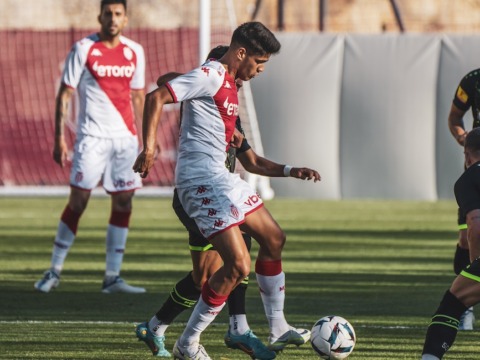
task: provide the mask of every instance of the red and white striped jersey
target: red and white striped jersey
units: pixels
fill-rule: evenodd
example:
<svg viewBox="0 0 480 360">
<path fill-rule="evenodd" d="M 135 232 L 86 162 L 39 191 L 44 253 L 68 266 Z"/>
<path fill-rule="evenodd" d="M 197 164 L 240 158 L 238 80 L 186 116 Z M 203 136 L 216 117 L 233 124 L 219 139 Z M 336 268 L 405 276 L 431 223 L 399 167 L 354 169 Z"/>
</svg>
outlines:
<svg viewBox="0 0 480 360">
<path fill-rule="evenodd" d="M 98 34 L 92 34 L 74 44 L 66 60 L 62 80 L 64 84 L 78 91 L 79 103 L 77 133 L 105 138 L 115 138 L 136 135 L 137 132 L 130 91 L 132 89 L 145 89 L 145 58 L 143 49 L 141 45 L 127 38 L 121 36 L 119 45 L 111 49 L 106 47 L 100 40 Z"/>
<path fill-rule="evenodd" d="M 176 187 L 192 185 L 199 181 L 212 180 L 221 173 L 228 172 L 225 166 L 226 150 L 233 134 L 238 113 L 238 96 L 235 81 L 227 72 L 220 62 L 213 60 L 209 60 L 201 66 L 184 75 L 177 77 L 166 84 L 175 102 L 183 102 L 182 120 L 181 124 L 178 154 L 175 176 Z"/>
</svg>

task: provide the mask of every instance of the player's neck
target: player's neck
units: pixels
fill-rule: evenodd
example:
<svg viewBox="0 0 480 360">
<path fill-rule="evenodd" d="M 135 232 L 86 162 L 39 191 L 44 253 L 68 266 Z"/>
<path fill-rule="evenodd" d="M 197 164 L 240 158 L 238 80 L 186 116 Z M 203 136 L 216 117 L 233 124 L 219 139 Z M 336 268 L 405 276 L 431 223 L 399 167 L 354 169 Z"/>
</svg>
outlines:
<svg viewBox="0 0 480 360">
<path fill-rule="evenodd" d="M 120 43 L 120 38 L 121 34 L 113 35 L 105 34 L 101 32 L 99 32 L 99 38 L 102 43 L 108 48 L 113 48 L 119 45 Z"/>
</svg>

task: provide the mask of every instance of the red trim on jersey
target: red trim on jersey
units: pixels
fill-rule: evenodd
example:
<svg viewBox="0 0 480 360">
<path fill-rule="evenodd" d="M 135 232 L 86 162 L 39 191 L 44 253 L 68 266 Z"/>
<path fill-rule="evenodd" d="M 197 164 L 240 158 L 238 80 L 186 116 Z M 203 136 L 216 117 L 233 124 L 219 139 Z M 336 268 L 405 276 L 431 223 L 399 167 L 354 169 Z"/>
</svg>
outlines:
<svg viewBox="0 0 480 360">
<path fill-rule="evenodd" d="M 63 82 L 61 83 L 68 88 L 72 89 L 73 90 L 77 89 L 76 88 Z"/>
<path fill-rule="evenodd" d="M 207 280 L 204 284 L 201 292 L 202 298 L 206 304 L 212 307 L 216 307 L 220 306 L 225 303 L 228 297 L 228 295 L 221 295 L 212 290 Z"/>
<path fill-rule="evenodd" d="M 167 89 L 170 93 L 175 103 L 179 102 L 178 101 L 174 91 L 168 82 L 165 85 Z"/>
<path fill-rule="evenodd" d="M 111 214 L 109 221 L 109 224 L 115 226 L 123 228 L 128 228 L 129 226 L 129 222 L 131 214 L 131 210 L 130 212 L 126 212 L 112 211 Z"/>
<path fill-rule="evenodd" d="M 137 188 L 132 189 L 116 191 L 107 191 L 106 189 L 107 194 L 112 195 L 123 193 L 132 192 L 138 189 L 140 189 L 140 187 L 135 187 Z"/>
<path fill-rule="evenodd" d="M 71 230 L 74 235 L 76 235 L 79 221 L 81 214 L 75 212 L 67 205 L 64 210 L 61 216 L 61 221 Z"/>
<path fill-rule="evenodd" d="M 275 260 L 271 261 L 263 260 L 259 260 L 257 259 L 255 266 L 255 272 L 260 275 L 267 276 L 275 276 L 281 273 L 282 271 L 282 260 Z"/>
</svg>

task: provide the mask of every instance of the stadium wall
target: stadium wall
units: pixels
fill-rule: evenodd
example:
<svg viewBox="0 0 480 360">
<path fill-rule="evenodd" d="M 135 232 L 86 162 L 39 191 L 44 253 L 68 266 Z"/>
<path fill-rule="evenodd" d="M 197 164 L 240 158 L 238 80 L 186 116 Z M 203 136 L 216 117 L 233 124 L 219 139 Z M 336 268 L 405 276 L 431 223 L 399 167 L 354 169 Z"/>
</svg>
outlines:
<svg viewBox="0 0 480 360">
<path fill-rule="evenodd" d="M 463 75 L 477 66 L 480 50 L 480 36 L 407 34 L 353 35 L 279 33 L 279 38 L 283 45 L 281 54 L 273 57 L 262 75 L 251 84 L 266 156 L 276 161 L 312 167 L 319 170 L 323 179 L 320 184 L 301 183 L 293 179 L 271 179 L 276 196 L 323 199 L 364 198 L 433 200 L 453 197 L 452 185 L 463 169 L 462 150 L 448 133 L 447 118 L 455 88 Z M 68 169 L 60 169 L 52 160 L 54 100 L 64 58 L 74 40 L 90 33 L 84 30 L 54 31 L 0 30 L 0 40 L 4 50 L 0 54 L 0 195 L 10 186 L 34 186 L 40 195 L 45 187 L 68 184 Z M 157 76 L 168 71 L 186 71 L 196 65 L 197 34 L 196 30 L 182 28 L 171 30 L 130 30 L 126 35 L 142 43 L 146 50 L 148 91 L 153 88 Z M 164 151 L 145 185 L 168 187 L 172 185 L 178 132 L 178 109 L 174 107 L 167 111 L 158 137 Z M 466 126 L 472 125 L 471 115 L 467 115 Z M 71 131 L 69 137 L 71 143 L 75 134 Z M 75 127 L 72 113 L 71 130 Z"/>
<path fill-rule="evenodd" d="M 292 179 L 271 179 L 277 196 L 290 196 L 325 199 L 393 199 L 432 200 L 453 198 L 453 184 L 463 170 L 463 152 L 449 133 L 447 119 L 454 93 L 461 78 L 469 71 L 478 67 L 480 52 L 480 36 L 420 34 L 347 35 L 299 34 L 278 34 L 283 47 L 281 54 L 273 57 L 264 74 L 251 82 L 266 156 L 276 160 L 317 168 L 322 176 L 322 184 L 301 184 Z M 471 113 L 464 118 L 467 129 L 472 125 Z"/>
</svg>

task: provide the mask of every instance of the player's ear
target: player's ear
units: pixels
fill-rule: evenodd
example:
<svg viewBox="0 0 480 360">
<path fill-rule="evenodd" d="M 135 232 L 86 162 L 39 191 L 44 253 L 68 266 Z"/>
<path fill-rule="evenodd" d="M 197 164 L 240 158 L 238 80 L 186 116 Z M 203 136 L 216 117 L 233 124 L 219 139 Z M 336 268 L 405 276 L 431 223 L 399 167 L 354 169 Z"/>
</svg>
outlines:
<svg viewBox="0 0 480 360">
<path fill-rule="evenodd" d="M 238 60 L 243 61 L 247 55 L 246 49 L 243 47 L 239 47 L 237 50 L 237 56 Z"/>
<path fill-rule="evenodd" d="M 100 13 L 97 17 L 97 21 L 101 24 L 101 15 Z"/>
</svg>

